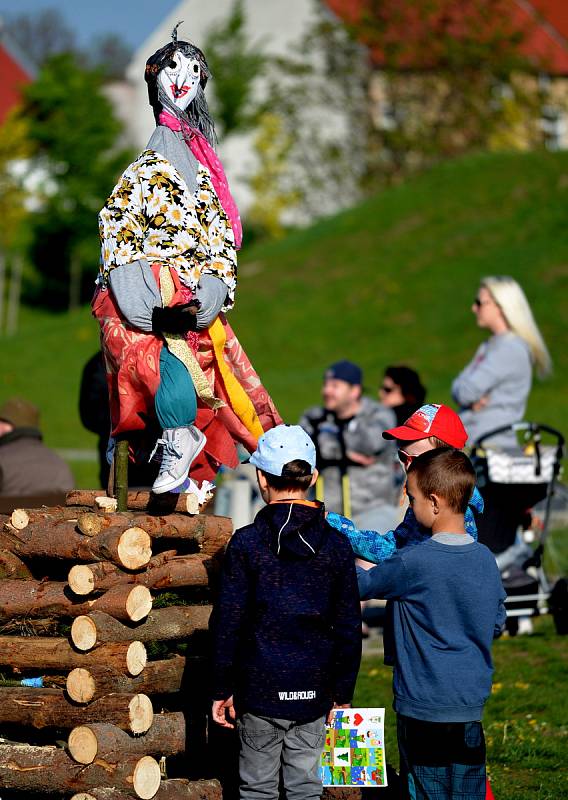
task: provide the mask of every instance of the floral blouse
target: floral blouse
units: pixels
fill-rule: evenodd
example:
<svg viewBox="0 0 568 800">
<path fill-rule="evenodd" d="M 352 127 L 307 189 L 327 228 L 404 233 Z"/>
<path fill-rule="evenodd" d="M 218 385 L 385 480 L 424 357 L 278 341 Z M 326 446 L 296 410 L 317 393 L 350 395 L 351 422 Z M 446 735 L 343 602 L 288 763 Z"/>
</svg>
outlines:
<svg viewBox="0 0 568 800">
<path fill-rule="evenodd" d="M 102 249 L 99 280 L 104 286 L 108 286 L 108 274 L 114 267 L 145 259 L 151 263 L 158 262 L 165 263 L 176 269 L 182 283 L 194 290 L 202 274 L 211 274 L 223 280 L 229 290 L 226 309 L 233 306 L 237 275 L 237 262 L 233 230 L 213 187 L 208 169 L 199 163 L 196 177 L 198 187 L 192 195 L 180 173 L 169 161 L 153 150 L 145 150 L 125 171 L 99 215 L 99 225 Z"/>
</svg>

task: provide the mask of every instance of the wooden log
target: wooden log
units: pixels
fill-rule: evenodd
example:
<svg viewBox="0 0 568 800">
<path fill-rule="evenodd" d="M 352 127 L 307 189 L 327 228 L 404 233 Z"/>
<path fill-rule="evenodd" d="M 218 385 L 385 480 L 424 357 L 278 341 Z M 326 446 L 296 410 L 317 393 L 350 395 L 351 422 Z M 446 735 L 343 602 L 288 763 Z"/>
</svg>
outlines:
<svg viewBox="0 0 568 800">
<path fill-rule="evenodd" d="M 185 556 L 174 555 L 170 550 L 168 554 L 160 554 L 152 558 L 144 571 L 133 573 L 124 571 L 110 562 L 98 562 L 87 565 L 76 565 L 71 568 L 68 577 L 68 583 L 72 591 L 79 596 L 87 595 L 94 591 L 103 591 L 118 584 L 135 583 L 154 589 L 161 589 L 185 586 L 206 586 L 210 583 L 208 567 L 214 565 L 208 557 L 200 554 Z"/>
<path fill-rule="evenodd" d="M 82 764 L 90 764 L 96 759 L 115 760 L 125 755 L 152 755 L 157 757 L 173 755 L 184 752 L 186 743 L 186 731 L 184 715 L 180 712 L 154 715 L 152 726 L 144 736 L 134 737 L 119 728 L 105 722 L 79 726 L 72 730 L 68 740 L 68 750 L 74 760 Z"/>
<path fill-rule="evenodd" d="M 89 535 L 100 534 L 105 531 L 118 530 L 133 527 L 141 528 L 149 534 L 152 539 L 180 539 L 194 541 L 204 553 L 211 554 L 215 553 L 220 547 L 224 547 L 232 535 L 232 522 L 229 518 L 207 515 L 188 516 L 178 513 L 170 514 L 165 516 L 145 514 L 141 512 L 130 511 L 123 513 L 101 513 L 94 515 L 88 512 L 84 523 L 83 515 L 79 515 L 77 526 L 79 530 L 83 531 L 84 524 Z"/>
<path fill-rule="evenodd" d="M 79 706 L 69 701 L 63 689 L 47 689 L 19 687 L 0 687 L 0 725 L 15 724 L 32 727 L 36 729 L 51 728 L 71 729 L 79 725 L 103 721 L 135 734 L 145 733 L 151 726 L 153 719 L 152 703 L 147 695 L 140 693 L 110 693 L 86 706 Z"/>
<path fill-rule="evenodd" d="M 39 558 L 41 557 L 78 560 L 86 562 L 107 560 L 129 569 L 137 569 L 146 565 L 151 558 L 151 541 L 147 533 L 135 527 L 130 530 L 115 528 L 92 538 L 83 535 L 76 530 L 76 522 L 72 520 L 60 520 L 49 524 L 39 523 L 31 523 L 21 530 L 11 529 L 0 532 L 0 548 L 9 550 L 19 556 Z"/>
<path fill-rule="evenodd" d="M 84 791 L 110 783 L 128 795 L 150 800 L 156 793 L 160 784 L 160 770 L 158 762 L 150 756 L 127 756 L 114 762 L 96 762 L 87 766 L 75 763 L 64 750 L 54 747 L 35 747 L 28 745 L 17 745 L 3 744 L 0 748 L 0 786 L 5 789 L 33 792 L 59 793 L 74 791 Z"/>
<path fill-rule="evenodd" d="M 71 640 L 79 650 L 87 651 L 99 644 L 115 641 L 130 641 L 134 639 L 144 642 L 183 639 L 198 631 L 207 630 L 212 606 L 203 606 L 173 606 L 152 611 L 144 622 L 132 627 L 122 624 L 108 614 L 96 611 L 76 618 L 71 626 Z"/>
<path fill-rule="evenodd" d="M 24 562 L 11 552 L 7 550 L 0 550 L 0 579 L 32 579 L 33 576 L 31 572 Z"/>
<path fill-rule="evenodd" d="M 78 651 L 70 645 L 66 638 L 56 637 L 2 636 L 0 640 L 0 664 L 23 669 L 71 669 L 75 667 L 83 667 L 88 668 L 102 663 L 122 672 L 135 676 L 140 675 L 147 663 L 146 645 L 139 641 L 112 643 L 102 645 L 87 653 Z"/>
<path fill-rule="evenodd" d="M 152 694 L 165 694 L 179 691 L 181 687 L 186 661 L 184 657 L 176 655 L 168 659 L 148 663 L 144 671 L 138 677 L 128 677 L 109 667 L 103 666 L 93 667 L 89 669 L 76 668 L 69 673 L 66 682 L 66 690 L 70 698 L 76 703 L 89 703 L 98 698 L 113 692 L 120 692 Z"/>
<path fill-rule="evenodd" d="M 128 509 L 141 511 L 145 511 L 150 508 L 156 511 L 161 510 L 165 513 L 177 512 L 182 513 L 197 514 L 208 506 L 209 500 L 199 506 L 196 496 L 188 493 L 156 495 L 148 491 L 140 490 L 129 490 L 127 499 Z M 74 490 L 67 493 L 66 506 L 87 506 L 96 509 L 106 496 L 104 490 Z M 110 500 L 115 498 L 105 498 Z"/>
<path fill-rule="evenodd" d="M 184 779 L 171 779 L 162 781 L 156 794 L 152 800 L 222 800 L 223 796 L 222 787 L 217 780 L 210 780 L 188 781 Z M 129 800 L 129 796 L 119 790 L 110 788 L 98 788 L 88 792 L 74 795 L 70 800 Z"/>
<path fill-rule="evenodd" d="M 83 512 L 79 509 L 60 506 L 54 507 L 46 507 L 37 509 L 25 508 L 16 508 L 11 514 L 9 520 L 11 525 L 17 530 L 23 530 L 30 524 L 48 524 L 56 521 L 77 519 L 79 513 Z"/>
<path fill-rule="evenodd" d="M 152 605 L 151 595 L 147 587 L 139 585 L 119 585 L 110 589 L 98 599 L 80 601 L 70 592 L 66 583 L 60 582 L 24 580 L 0 580 L 0 619 L 10 619 L 14 617 L 36 617 L 41 616 L 64 617 L 74 617 L 94 611 L 102 611 L 124 621 L 139 621 L 148 615 Z"/>
</svg>

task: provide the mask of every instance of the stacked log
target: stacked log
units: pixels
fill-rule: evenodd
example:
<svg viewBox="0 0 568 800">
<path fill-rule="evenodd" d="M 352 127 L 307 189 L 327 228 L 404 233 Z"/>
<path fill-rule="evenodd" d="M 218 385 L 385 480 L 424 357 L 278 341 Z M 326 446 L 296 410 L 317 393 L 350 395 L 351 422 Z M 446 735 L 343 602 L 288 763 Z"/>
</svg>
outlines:
<svg viewBox="0 0 568 800">
<path fill-rule="evenodd" d="M 210 583 L 232 530 L 230 519 L 188 513 L 187 496 L 158 501 L 143 492 L 128 492 L 128 511 L 113 511 L 113 500 L 98 492 L 69 492 L 65 508 L 17 509 L 3 518 L 0 533 L 0 736 L 7 725 L 9 734 L 0 746 L 0 786 L 26 794 L 54 793 L 77 800 L 117 800 L 135 797 L 168 800 L 222 798 L 218 781 L 163 778 L 167 758 L 186 752 L 186 720 L 178 699 L 184 680 L 191 681 L 202 660 L 196 637 L 207 630 L 211 607 L 207 599 Z M 63 731 L 67 747 L 45 745 L 51 735 L 60 741 Z M 180 641 L 186 645 L 184 655 L 175 652 Z M 33 685 L 17 685 L 31 676 Z"/>
</svg>

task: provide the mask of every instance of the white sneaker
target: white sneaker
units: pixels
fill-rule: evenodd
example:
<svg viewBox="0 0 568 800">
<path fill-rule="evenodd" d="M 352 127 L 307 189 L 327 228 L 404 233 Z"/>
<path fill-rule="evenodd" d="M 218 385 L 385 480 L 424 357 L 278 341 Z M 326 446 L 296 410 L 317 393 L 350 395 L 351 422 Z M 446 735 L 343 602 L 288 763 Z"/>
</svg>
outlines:
<svg viewBox="0 0 568 800">
<path fill-rule="evenodd" d="M 206 442 L 205 435 L 192 425 L 180 427 L 165 429 L 162 438 L 157 441 L 155 449 L 162 444 L 163 449 L 162 460 L 159 473 L 152 487 L 152 491 L 157 494 L 173 491 L 183 483 L 187 477 L 190 465 L 203 448 Z"/>
</svg>

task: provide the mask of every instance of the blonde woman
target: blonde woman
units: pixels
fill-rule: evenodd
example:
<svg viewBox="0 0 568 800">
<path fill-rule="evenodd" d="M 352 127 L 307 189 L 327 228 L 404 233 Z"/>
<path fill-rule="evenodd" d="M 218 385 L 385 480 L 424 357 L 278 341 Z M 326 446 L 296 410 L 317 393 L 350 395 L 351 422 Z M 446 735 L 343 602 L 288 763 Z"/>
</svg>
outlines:
<svg viewBox="0 0 568 800">
<path fill-rule="evenodd" d="M 479 327 L 491 332 L 490 338 L 480 345 L 473 358 L 452 384 L 452 397 L 460 406 L 460 416 L 469 434 L 468 444 L 472 444 L 490 431 L 523 419 L 532 382 L 533 368 L 539 377 L 546 377 L 551 371 L 551 359 L 522 288 L 509 276 L 483 278 L 472 307 Z M 515 444 L 514 434 L 505 434 L 491 439 L 491 445 L 509 446 Z"/>
</svg>

